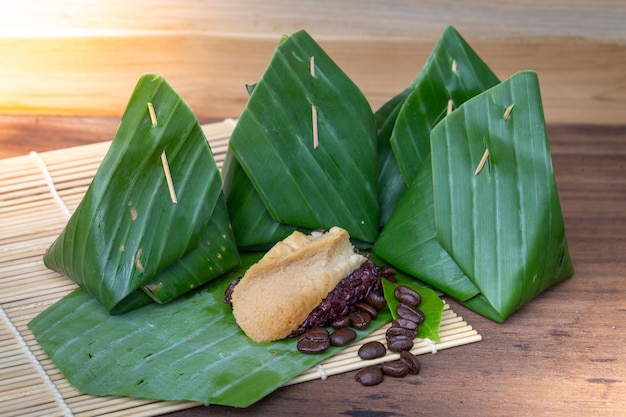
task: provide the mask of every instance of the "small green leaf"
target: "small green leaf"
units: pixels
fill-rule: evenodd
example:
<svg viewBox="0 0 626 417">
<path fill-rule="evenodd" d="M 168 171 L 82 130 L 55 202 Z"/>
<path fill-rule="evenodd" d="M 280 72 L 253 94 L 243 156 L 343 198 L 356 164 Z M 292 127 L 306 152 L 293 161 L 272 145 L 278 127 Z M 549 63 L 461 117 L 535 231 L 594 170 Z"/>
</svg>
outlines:
<svg viewBox="0 0 626 417">
<path fill-rule="evenodd" d="M 417 337 L 422 338 L 427 338 L 435 342 L 440 342 L 439 331 L 442 318 L 444 303 L 434 290 L 424 286 L 417 285 L 417 282 L 409 276 L 401 273 L 396 273 L 397 284 L 387 280 L 382 280 L 383 288 L 388 307 L 391 312 L 393 320 L 399 318 L 396 312 L 396 309 L 400 303 L 394 296 L 394 289 L 400 285 L 404 285 L 417 291 L 422 298 L 422 302 L 418 308 L 424 313 L 425 321 L 418 326 L 418 332 Z"/>
</svg>

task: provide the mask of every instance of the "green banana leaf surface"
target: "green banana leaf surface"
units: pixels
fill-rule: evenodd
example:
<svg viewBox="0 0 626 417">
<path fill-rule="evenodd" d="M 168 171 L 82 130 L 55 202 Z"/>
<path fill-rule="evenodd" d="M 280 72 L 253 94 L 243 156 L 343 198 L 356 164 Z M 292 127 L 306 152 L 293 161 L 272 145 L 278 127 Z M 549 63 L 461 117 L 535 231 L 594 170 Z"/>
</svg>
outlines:
<svg viewBox="0 0 626 417">
<path fill-rule="evenodd" d="M 391 218 L 382 231 L 373 248 L 373 252 L 399 270 L 404 271 L 433 287 L 459 300 L 466 300 L 477 295 L 480 291 L 458 266 L 438 241 L 434 220 L 434 204 L 430 155 L 425 161 L 422 169 L 415 180 L 408 189 L 396 208 Z"/>
<path fill-rule="evenodd" d="M 45 254 L 44 262 L 47 267 L 63 274 L 75 281 L 111 313 L 121 313 L 153 301 L 164 302 L 231 269 L 240 263 L 222 192 L 222 180 L 207 141 L 193 112 L 163 77 L 156 74 L 146 74 L 140 78 L 132 94 L 113 141 L 84 197 L 62 232 Z M 166 158 L 177 202 L 172 198 L 167 182 L 162 155 Z M 198 271 L 192 276 L 186 273 L 190 270 Z"/>
<path fill-rule="evenodd" d="M 347 230 L 353 240 L 372 243 L 376 239 L 379 229 L 377 147 L 375 119 L 368 102 L 358 88 L 304 30 L 287 37 L 278 45 L 263 76 L 255 86 L 231 136 L 229 148 L 274 222 L 309 230 L 339 226 Z M 259 212 L 247 211 L 252 205 L 236 206 L 230 203 L 232 190 L 239 189 L 241 182 L 225 184 L 225 191 L 234 229 L 238 229 L 237 236 L 254 229 L 255 236 L 249 240 L 261 244 L 264 239 L 273 244 L 271 236 L 266 239 L 258 234 Z M 256 223 L 249 228 L 248 221 Z M 245 211 L 241 216 L 237 211 Z"/>
<path fill-rule="evenodd" d="M 227 152 L 222 169 L 222 174 L 224 181 L 224 189 L 227 196 L 227 204 L 230 208 L 229 214 L 233 227 L 233 231 L 238 247 L 247 250 L 258 250 L 269 249 L 273 244 L 285 238 L 295 230 L 299 230 L 306 234 L 307 229 L 281 223 L 273 219 L 260 196 L 232 152 Z"/>
<path fill-rule="evenodd" d="M 296 338 L 267 343 L 255 343 L 245 336 L 235 322 L 229 305 L 223 302 L 225 291 L 233 279 L 242 275 L 247 267 L 258 260 L 263 253 L 242 253 L 242 266 L 227 274 L 165 304 L 154 303 L 121 315 L 111 315 L 92 297 L 80 288 L 50 307 L 28 324 L 39 343 L 72 385 L 82 392 L 95 395 L 117 395 L 165 400 L 186 400 L 240 407 L 245 407 L 257 401 L 300 374 L 344 348 L 332 347 L 326 352 L 318 355 L 306 355 L 296 351 Z M 441 301 L 435 293 L 420 290 L 424 304 L 435 308 L 425 310 L 427 322 L 438 330 L 442 307 Z M 388 309 L 383 309 L 368 329 L 357 331 L 359 340 L 392 319 Z M 435 341 L 438 334 L 427 333 Z M 424 332 L 430 325 L 423 325 Z"/>
<path fill-rule="evenodd" d="M 374 252 L 390 263 L 456 298 L 477 312 L 499 322 L 550 286 L 571 276 L 574 270 L 567 248 L 563 219 L 553 172 L 537 75 L 531 71 L 523 71 L 469 100 L 442 120 L 431 132 L 431 162 L 423 165 L 417 179 L 408 190 L 374 246 Z M 481 159 L 486 161 L 481 168 Z"/>
<path fill-rule="evenodd" d="M 449 107 L 453 108 L 458 107 L 468 99 L 499 83 L 499 79 L 476 53 L 454 27 L 446 28 L 421 70 L 408 88 L 386 103 L 375 113 L 379 127 L 378 143 L 379 148 L 381 227 L 386 223 L 406 189 L 413 181 L 430 152 L 430 133 L 433 127 L 445 117 Z"/>
<path fill-rule="evenodd" d="M 430 152 L 430 133 L 433 127 L 446 116 L 450 100 L 453 108 L 458 107 L 470 98 L 499 83 L 499 79 L 453 27 L 447 27 L 425 64 L 413 83 L 414 87 L 403 103 L 396 120 L 390 141 L 401 171 L 408 185 L 417 175 L 421 165 Z"/>
</svg>

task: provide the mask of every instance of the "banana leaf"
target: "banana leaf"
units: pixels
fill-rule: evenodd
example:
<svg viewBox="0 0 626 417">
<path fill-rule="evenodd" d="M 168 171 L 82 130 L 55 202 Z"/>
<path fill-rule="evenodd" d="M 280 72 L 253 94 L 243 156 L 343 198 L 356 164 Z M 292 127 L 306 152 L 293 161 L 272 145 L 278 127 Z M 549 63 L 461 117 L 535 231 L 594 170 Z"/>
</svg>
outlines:
<svg viewBox="0 0 626 417">
<path fill-rule="evenodd" d="M 383 280 L 382 283 L 388 306 L 392 319 L 399 319 L 396 309 L 401 304 L 393 294 L 396 287 L 400 285 L 404 285 L 418 292 L 422 298 L 422 301 L 418 308 L 429 318 L 418 326 L 418 330 L 417 337 L 423 339 L 427 338 L 435 342 L 440 342 L 439 330 L 442 318 L 443 308 L 443 302 L 434 290 L 428 287 L 418 284 L 417 281 L 406 275 L 398 272 L 396 275 L 397 282 L 394 283 L 388 280 Z"/>
<path fill-rule="evenodd" d="M 499 83 L 498 78 L 457 31 L 452 27 L 447 27 L 420 72 L 407 88 L 382 106 L 375 115 L 379 129 L 378 139 L 380 172 L 379 177 L 381 226 L 385 225 L 400 199 L 419 172 L 421 165 L 430 153 L 430 131 L 446 115 L 449 99 L 456 108 L 473 96 Z"/>
<path fill-rule="evenodd" d="M 499 83 L 499 79 L 454 28 L 450 26 L 445 31 L 413 83 L 412 91 L 406 98 L 394 124 L 394 128 L 390 140 L 393 151 L 406 183 L 410 184 L 417 175 L 421 165 L 430 153 L 430 131 L 446 115 L 450 99 L 454 107 L 458 107 L 470 98 Z"/>
<path fill-rule="evenodd" d="M 269 343 L 255 343 L 245 336 L 234 320 L 230 306 L 224 303 L 224 292 L 233 279 L 243 274 L 246 268 L 261 257 L 263 253 L 243 253 L 241 267 L 163 305 L 154 303 L 119 316 L 112 316 L 94 299 L 82 289 L 78 289 L 50 307 L 28 324 L 41 346 L 72 385 L 81 392 L 94 395 L 117 395 L 164 400 L 185 400 L 239 407 L 245 407 L 257 401 L 311 367 L 344 349 L 336 346 L 319 355 L 307 355 L 297 352 L 295 338 Z M 392 319 L 389 310 L 383 309 L 368 329 L 357 332 L 359 340 Z M 437 319 L 442 313 L 430 310 L 425 319 L 438 329 Z M 431 301 L 425 293 L 423 303 L 442 305 L 438 298 Z"/>
<path fill-rule="evenodd" d="M 563 219 L 552 167 L 538 80 L 535 72 L 525 70 L 471 99 L 443 119 L 431 132 L 431 163 L 424 164 L 416 182 L 412 184 L 374 246 L 374 252 L 391 263 L 403 261 L 400 268 L 439 289 L 439 282 L 452 287 L 444 291 L 471 309 L 495 321 L 502 322 L 512 313 L 552 285 L 572 276 L 574 271 L 567 247 Z M 474 297 L 467 290 L 471 289 L 468 280 L 480 291 Z M 440 266 L 457 272 L 448 274 L 436 272 Z M 391 246 L 404 252 L 393 258 Z M 456 286 L 452 277 L 456 277 L 460 282 Z M 479 168 L 486 155 L 484 167 Z"/>
<path fill-rule="evenodd" d="M 380 124 L 377 139 L 379 174 L 379 201 L 380 213 L 379 226 L 384 226 L 395 209 L 400 199 L 406 191 L 407 187 L 392 149 L 390 140 L 398 115 L 407 96 L 410 92 L 410 88 L 408 88 L 383 105 L 375 114 L 377 121 Z"/>
<path fill-rule="evenodd" d="M 276 49 L 265 72 L 256 84 L 231 136 L 229 149 L 245 174 L 274 222 L 309 230 L 339 226 L 347 230 L 354 240 L 373 243 L 379 232 L 378 177 L 375 119 L 368 102 L 358 88 L 305 31 L 300 31 L 283 39 Z M 228 202 L 230 213 L 238 237 L 250 230 L 258 230 L 258 225 L 250 225 L 248 221 L 258 223 L 262 217 L 257 213 L 249 211 L 241 216 L 236 211 L 247 210 L 249 206 L 235 206 Z M 231 191 L 240 188 L 240 182 L 225 188 L 227 201 L 231 200 Z M 255 235 L 256 241 L 273 243 L 273 237 Z"/>
<path fill-rule="evenodd" d="M 238 247 L 244 250 L 267 250 L 276 242 L 284 239 L 297 229 L 308 235 L 307 230 L 302 228 L 277 222 L 271 216 L 260 196 L 236 159 L 231 152 L 227 152 L 222 168 L 222 174 L 224 182 L 223 188 L 226 195 L 230 218 L 233 225 L 233 231 Z"/>
<path fill-rule="evenodd" d="M 422 169 L 415 180 L 407 190 L 390 219 L 383 229 L 373 248 L 373 252 L 399 270 L 408 273 L 423 282 L 458 300 L 465 301 L 479 294 L 479 290 L 458 266 L 438 241 L 433 217 L 434 211 L 432 176 L 430 157 L 428 155 Z"/>
<path fill-rule="evenodd" d="M 164 302 L 218 276 L 240 263 L 221 188 L 222 181 L 207 141 L 192 111 L 164 78 L 156 74 L 146 74 L 140 78 L 131 96 L 113 141 L 84 197 L 61 233 L 45 254 L 44 262 L 47 267 L 68 276 L 113 314 L 119 314 L 153 301 Z M 163 154 L 168 164 L 175 195 L 171 195 L 164 169 Z M 193 275 L 187 274 L 191 270 L 199 271 Z"/>
</svg>

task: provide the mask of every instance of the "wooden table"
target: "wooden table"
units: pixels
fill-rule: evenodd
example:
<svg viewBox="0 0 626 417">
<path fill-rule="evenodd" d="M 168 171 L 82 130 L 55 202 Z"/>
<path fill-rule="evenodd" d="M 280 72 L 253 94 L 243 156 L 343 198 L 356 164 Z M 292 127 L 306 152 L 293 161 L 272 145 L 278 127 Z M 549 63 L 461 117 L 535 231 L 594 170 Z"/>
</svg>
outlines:
<svg viewBox="0 0 626 417">
<path fill-rule="evenodd" d="M 282 388 L 247 409 L 233 409 L 219 406 L 199 407 L 171 414 L 178 416 L 219 416 L 270 415 L 274 416 L 315 415 L 384 416 L 416 415 L 435 416 L 596 416 L 626 416 L 626 126 L 590 126 L 550 125 L 549 130 L 555 174 L 565 219 L 568 242 L 576 271 L 574 277 L 550 289 L 517 312 L 505 324 L 497 324 L 479 316 L 450 300 L 453 309 L 463 316 L 484 338 L 481 342 L 422 357 L 422 370 L 419 376 L 397 380 L 389 379 L 377 387 L 364 387 L 354 381 L 353 372 Z M 31 149 L 39 152 L 112 139 L 119 120 L 114 117 L 47 117 L 0 115 L 0 158 L 27 154 Z"/>
</svg>

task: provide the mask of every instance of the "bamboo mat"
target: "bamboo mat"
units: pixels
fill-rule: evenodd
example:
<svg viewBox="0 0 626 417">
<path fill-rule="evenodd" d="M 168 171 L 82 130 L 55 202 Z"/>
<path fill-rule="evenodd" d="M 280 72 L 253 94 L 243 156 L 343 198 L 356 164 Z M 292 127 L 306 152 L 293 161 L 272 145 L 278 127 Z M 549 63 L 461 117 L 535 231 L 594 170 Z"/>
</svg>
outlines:
<svg viewBox="0 0 626 417">
<path fill-rule="evenodd" d="M 200 405 L 196 402 L 147 400 L 124 397 L 98 397 L 81 394 L 70 385 L 43 351 L 26 324 L 45 309 L 77 287 L 72 281 L 45 268 L 42 261 L 44 252 L 64 227 L 70 214 L 79 203 L 109 146 L 109 142 L 0 160 L 0 416 L 60 416 L 65 415 L 88 416 L 101 415 L 112 416 L 153 416 Z M 441 342 L 436 344 L 428 340 L 417 340 L 413 352 L 422 354 L 480 341 L 482 337 L 446 304 L 440 330 Z M 360 368 L 373 363 L 395 358 L 396 354 L 374 361 L 361 361 L 356 354 L 358 346 L 352 346 L 287 383 L 291 384 L 317 379 Z M 234 121 L 226 121 L 203 126 L 218 165 L 222 164 Z M 360 343 L 372 340 L 384 340 L 385 326 Z"/>
</svg>

